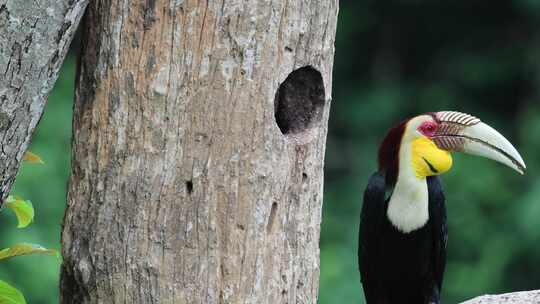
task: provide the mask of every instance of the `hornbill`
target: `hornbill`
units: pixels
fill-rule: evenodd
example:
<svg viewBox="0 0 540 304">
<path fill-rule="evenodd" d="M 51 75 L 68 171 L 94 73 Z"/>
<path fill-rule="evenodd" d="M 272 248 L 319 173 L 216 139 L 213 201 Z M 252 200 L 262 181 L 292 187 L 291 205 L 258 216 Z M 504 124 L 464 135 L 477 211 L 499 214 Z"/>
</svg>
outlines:
<svg viewBox="0 0 540 304">
<path fill-rule="evenodd" d="M 475 117 L 464 113 L 447 111 L 424 114 L 402 122 L 390 129 L 379 148 L 378 159 L 379 170 L 371 176 L 364 194 L 364 201 L 361 212 L 358 255 L 361 280 L 367 304 L 383 304 L 406 303 L 417 304 L 438 303 L 444 274 L 447 245 L 447 229 L 445 200 L 442 186 L 437 176 L 449 170 L 452 165 L 451 151 L 457 151 L 486 157 L 504 164 L 523 174 L 526 168 L 523 159 L 511 143 L 495 130 Z"/>
</svg>

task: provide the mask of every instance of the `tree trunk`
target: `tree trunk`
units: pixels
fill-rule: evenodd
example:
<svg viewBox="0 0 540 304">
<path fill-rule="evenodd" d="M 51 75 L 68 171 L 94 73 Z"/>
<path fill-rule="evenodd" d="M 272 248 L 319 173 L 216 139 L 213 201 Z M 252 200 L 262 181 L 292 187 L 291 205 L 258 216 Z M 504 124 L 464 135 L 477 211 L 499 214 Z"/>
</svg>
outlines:
<svg viewBox="0 0 540 304">
<path fill-rule="evenodd" d="M 321 219 L 324 151 L 330 103 L 335 34 L 338 4 L 336 0 L 160 1 L 95 0 L 88 7 L 79 69 L 74 118 L 73 162 L 63 234 L 62 303 L 316 303 L 319 271 L 319 226 Z"/>
<path fill-rule="evenodd" d="M 10 190 L 24 153 L 27 148 L 34 130 L 43 112 L 47 97 L 57 78 L 58 72 L 63 61 L 80 19 L 87 4 L 87 0 L 0 0 L 0 207 Z"/>
</svg>

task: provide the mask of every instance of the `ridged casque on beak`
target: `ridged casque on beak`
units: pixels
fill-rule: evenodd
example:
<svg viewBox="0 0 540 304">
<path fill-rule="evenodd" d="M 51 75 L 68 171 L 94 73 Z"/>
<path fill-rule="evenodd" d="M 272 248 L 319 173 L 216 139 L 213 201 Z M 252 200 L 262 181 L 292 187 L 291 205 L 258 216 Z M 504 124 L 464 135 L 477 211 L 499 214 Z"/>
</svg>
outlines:
<svg viewBox="0 0 540 304">
<path fill-rule="evenodd" d="M 456 151 L 485 157 L 504 164 L 512 168 L 521 174 L 525 174 L 526 166 L 520 154 L 506 138 L 494 129 L 477 118 L 471 115 L 463 113 L 450 111 L 434 112 L 434 118 L 439 122 L 439 127 L 436 133 L 432 138 L 436 145 L 441 149 L 452 151 Z"/>
</svg>

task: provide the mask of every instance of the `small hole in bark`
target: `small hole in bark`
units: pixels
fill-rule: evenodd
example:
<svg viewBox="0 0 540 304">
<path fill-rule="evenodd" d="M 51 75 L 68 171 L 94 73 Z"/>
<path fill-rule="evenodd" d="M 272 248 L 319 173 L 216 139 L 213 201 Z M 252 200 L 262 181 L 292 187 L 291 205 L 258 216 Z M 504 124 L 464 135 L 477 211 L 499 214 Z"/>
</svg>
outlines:
<svg viewBox="0 0 540 304">
<path fill-rule="evenodd" d="M 272 229 L 274 222 L 277 210 L 277 204 L 275 201 L 272 205 L 269 218 L 268 220 L 267 229 L 267 233 L 269 233 L 273 230 Z"/>
<path fill-rule="evenodd" d="M 0 112 L 0 131 L 3 131 L 9 128 L 10 120 L 10 118 L 8 114 L 3 112 Z"/>
<path fill-rule="evenodd" d="M 191 181 L 186 181 L 185 186 L 186 184 L 186 188 L 189 194 L 191 194 L 193 191 L 193 182 Z"/>
<path fill-rule="evenodd" d="M 275 119 L 278 126 L 282 133 L 303 143 L 309 142 L 313 137 L 313 131 L 319 124 L 322 118 L 325 101 L 325 94 L 324 85 L 321 73 L 311 66 L 307 66 L 298 69 L 292 72 L 279 87 L 275 97 L 274 110 L 275 108 Z"/>
<path fill-rule="evenodd" d="M 305 182 L 307 181 L 308 177 L 308 175 L 304 172 L 302 175 L 302 181 Z"/>
</svg>

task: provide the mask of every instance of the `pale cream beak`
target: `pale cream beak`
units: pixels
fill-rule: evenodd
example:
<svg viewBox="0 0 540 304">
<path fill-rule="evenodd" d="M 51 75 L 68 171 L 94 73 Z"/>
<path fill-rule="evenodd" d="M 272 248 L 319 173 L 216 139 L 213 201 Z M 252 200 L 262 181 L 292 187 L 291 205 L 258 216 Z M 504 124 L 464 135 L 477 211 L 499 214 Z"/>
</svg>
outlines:
<svg viewBox="0 0 540 304">
<path fill-rule="evenodd" d="M 526 166 L 520 154 L 510 142 L 502 135 L 493 128 L 474 117 L 467 114 L 456 112 L 436 112 L 442 126 L 441 131 L 433 137 L 434 142 L 442 149 L 453 151 L 457 151 L 488 158 L 504 164 L 513 169 L 521 174 L 525 174 Z M 471 117 L 476 120 L 470 119 Z"/>
</svg>

